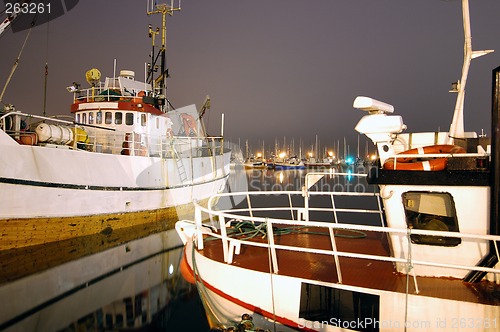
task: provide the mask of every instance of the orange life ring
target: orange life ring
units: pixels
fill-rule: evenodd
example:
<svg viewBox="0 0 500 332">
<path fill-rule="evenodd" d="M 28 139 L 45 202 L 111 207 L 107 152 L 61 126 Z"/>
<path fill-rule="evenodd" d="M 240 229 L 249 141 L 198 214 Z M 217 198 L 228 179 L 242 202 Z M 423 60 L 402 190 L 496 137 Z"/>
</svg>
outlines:
<svg viewBox="0 0 500 332">
<path fill-rule="evenodd" d="M 447 164 L 448 158 L 444 157 L 421 161 L 423 160 L 417 161 L 417 157 L 414 158 L 410 157 L 405 157 L 403 158 L 397 158 L 397 163 L 395 163 L 394 158 L 390 158 L 384 163 L 383 168 L 390 170 L 413 170 L 436 171 L 444 170 Z M 454 145 L 433 145 L 424 147 L 411 149 L 398 154 L 438 154 L 461 153 L 467 152 L 462 147 Z"/>
</svg>

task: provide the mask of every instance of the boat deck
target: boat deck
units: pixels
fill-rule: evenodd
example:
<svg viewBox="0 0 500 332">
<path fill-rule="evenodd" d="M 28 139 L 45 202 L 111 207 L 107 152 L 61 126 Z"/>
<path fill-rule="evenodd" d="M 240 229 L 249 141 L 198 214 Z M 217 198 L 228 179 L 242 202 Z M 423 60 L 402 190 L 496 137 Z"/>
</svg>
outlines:
<svg viewBox="0 0 500 332">
<path fill-rule="evenodd" d="M 392 262 L 344 257 L 339 257 L 343 284 L 366 288 L 405 293 L 407 281 L 409 294 L 415 294 L 415 286 L 413 277 L 397 272 Z M 494 305 L 500 305 L 500 284 L 484 281 L 472 284 L 464 282 L 460 279 L 444 277 L 417 277 L 419 295 L 454 300 Z M 277 250 L 278 274 L 300 278 L 332 283 L 339 283 L 334 257 L 326 258 L 324 254 L 282 250 Z M 385 256 L 390 257 L 388 240 L 385 233 L 366 232 L 366 237 L 357 239 L 341 237 L 336 231 L 336 243 L 338 251 Z M 324 230 L 311 228 L 302 230 L 299 234 L 275 235 L 275 244 L 327 250 L 331 250 L 330 238 Z M 239 267 L 252 269 L 263 272 L 269 272 L 271 266 L 267 248 L 247 245 L 243 244 L 239 254 L 234 256 L 232 264 Z M 204 248 L 201 252 L 205 257 L 224 263 L 222 244 L 221 240 L 209 240 L 205 237 Z M 252 241 L 267 243 L 265 239 L 256 237 Z"/>
</svg>

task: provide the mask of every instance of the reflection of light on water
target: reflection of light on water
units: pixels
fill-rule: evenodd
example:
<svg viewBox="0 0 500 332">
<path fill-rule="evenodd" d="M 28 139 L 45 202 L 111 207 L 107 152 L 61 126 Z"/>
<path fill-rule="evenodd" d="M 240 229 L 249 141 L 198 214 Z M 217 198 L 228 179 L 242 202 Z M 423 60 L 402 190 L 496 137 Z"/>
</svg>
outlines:
<svg viewBox="0 0 500 332">
<path fill-rule="evenodd" d="M 283 183 L 284 178 L 284 174 L 283 172 L 279 172 L 278 176 L 279 182 L 279 183 Z"/>
<path fill-rule="evenodd" d="M 173 264 L 170 264 L 169 267 L 168 272 L 170 275 L 173 274 L 174 270 Z"/>
<path fill-rule="evenodd" d="M 347 176 L 348 181 L 351 181 L 353 177 L 352 174 L 352 170 L 350 169 L 348 169 L 347 172 L 348 175 Z"/>
</svg>

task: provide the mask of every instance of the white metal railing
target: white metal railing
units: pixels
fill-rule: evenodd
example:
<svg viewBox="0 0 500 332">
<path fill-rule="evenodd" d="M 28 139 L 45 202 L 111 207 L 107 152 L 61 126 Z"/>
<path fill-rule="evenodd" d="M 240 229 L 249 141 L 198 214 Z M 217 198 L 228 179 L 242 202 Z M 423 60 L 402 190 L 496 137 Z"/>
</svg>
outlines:
<svg viewBox="0 0 500 332">
<path fill-rule="evenodd" d="M 0 116 L 0 129 L 16 139 L 24 135 L 35 134 L 34 129 L 39 123 L 48 123 L 63 126 L 72 130 L 73 139 L 71 140 L 71 144 L 60 144 L 63 145 L 68 145 L 75 149 L 104 153 L 117 154 L 139 155 L 153 157 L 172 158 L 172 151 L 176 150 L 181 156 L 195 157 L 221 155 L 223 151 L 222 137 L 187 137 L 180 136 L 168 137 L 165 135 L 152 135 L 144 133 L 115 131 L 115 129 L 93 125 L 87 125 L 57 118 L 22 113 L 20 112 L 11 112 Z M 25 129 L 19 125 L 18 128 L 7 128 L 7 122 L 14 123 L 18 117 L 24 123 Z"/>
<path fill-rule="evenodd" d="M 175 159 L 182 184 L 194 183 L 193 158 L 210 157 L 214 176 L 223 165 L 217 162 L 217 157 L 224 154 L 222 137 L 183 137 L 179 136 L 167 137 L 167 135 L 151 135 L 144 133 L 118 131 L 112 128 L 81 124 L 73 121 L 16 112 L 11 112 L 0 116 L 0 129 L 9 135 L 21 144 L 38 145 L 49 147 L 55 145 L 83 151 L 110 154 L 135 156 L 158 157 L 165 159 Z M 67 135 L 64 141 L 50 144 L 39 142 L 35 129 L 40 123 L 44 123 L 55 126 L 54 128 L 64 129 Z"/>
<path fill-rule="evenodd" d="M 252 196 L 267 195 L 283 196 L 287 199 L 291 196 L 304 196 L 302 191 L 256 191 L 254 192 L 224 193 L 209 198 L 208 207 L 204 207 L 195 202 L 195 211 L 196 239 L 198 250 L 204 249 L 203 235 L 207 235 L 222 241 L 223 255 L 225 263 L 232 264 L 234 254 L 239 254 L 242 245 L 268 248 L 270 253 L 273 273 L 277 273 L 280 269 L 276 250 L 286 250 L 300 252 L 323 254 L 334 258 L 339 282 L 342 283 L 342 271 L 338 257 L 346 257 L 406 264 L 408 273 L 412 274 L 417 292 L 418 288 L 416 277 L 413 266 L 418 265 L 500 274 L 500 269 L 486 267 L 445 263 L 428 260 L 419 260 L 411 258 L 411 249 L 407 253 L 407 257 L 396 257 L 357 253 L 337 250 L 335 230 L 363 232 L 377 232 L 388 236 L 396 235 L 406 239 L 409 249 L 411 244 L 410 235 L 421 235 L 459 238 L 465 241 L 472 240 L 491 241 L 494 245 L 495 250 L 494 255 L 500 258 L 497 242 L 500 242 L 500 236 L 492 235 L 467 234 L 456 232 L 436 231 L 406 228 L 404 229 L 381 226 L 371 226 L 354 224 L 338 223 L 337 219 L 333 222 L 306 220 L 297 217 L 304 216 L 304 205 L 294 206 L 289 198 L 289 206 L 267 207 L 257 207 L 250 204 Z M 327 250 L 307 247 L 274 244 L 274 233 L 278 226 L 297 227 L 311 227 L 323 229 L 330 235 L 331 249 Z M 372 197 L 377 200 L 378 210 L 360 209 L 338 209 L 333 203 L 331 208 L 308 208 L 307 214 L 312 211 L 330 211 L 334 216 L 337 212 L 378 214 L 383 219 L 380 202 L 380 197 L 378 193 L 321 192 L 310 191 L 304 199 L 306 201 L 317 196 L 329 195 L 332 203 L 336 197 L 347 196 Z M 265 224 L 268 242 L 258 242 L 247 239 L 232 237 L 228 235 L 227 228 L 231 226 L 232 221 L 246 221 L 255 225 Z M 246 197 L 247 207 L 219 210 L 215 208 L 216 202 L 225 197 L 230 198 L 237 202 L 236 196 Z M 290 211 L 292 219 L 284 219 L 256 216 L 256 214 L 270 211 Z M 218 233 L 211 231 L 201 223 L 208 218 L 202 218 L 202 214 L 207 214 L 212 222 L 212 226 L 218 229 Z"/>
</svg>

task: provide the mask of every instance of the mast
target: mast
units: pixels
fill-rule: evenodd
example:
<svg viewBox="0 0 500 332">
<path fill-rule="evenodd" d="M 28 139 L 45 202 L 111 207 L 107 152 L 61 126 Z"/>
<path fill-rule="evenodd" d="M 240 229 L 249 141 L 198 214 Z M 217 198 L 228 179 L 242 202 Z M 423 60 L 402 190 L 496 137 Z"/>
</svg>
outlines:
<svg viewBox="0 0 500 332">
<path fill-rule="evenodd" d="M 493 50 L 476 51 L 472 51 L 470 19 L 469 8 L 469 0 L 462 0 L 463 25 L 464 29 L 464 60 L 462 70 L 461 80 L 456 83 L 456 90 L 452 91 L 458 93 L 453 118 L 450 127 L 448 139 L 448 144 L 453 144 L 454 138 L 464 138 L 464 124 L 463 115 L 466 83 L 471 60 L 486 54 L 493 52 Z"/>
<path fill-rule="evenodd" d="M 167 3 L 156 4 L 152 0 L 148 0 L 147 7 L 147 15 L 161 14 L 162 18 L 161 30 L 157 27 L 154 31 L 151 25 L 149 25 L 149 36 L 152 40 L 151 62 L 149 66 L 148 81 L 152 86 L 155 96 L 153 97 L 158 97 L 158 104 L 163 112 L 169 111 L 168 102 L 166 96 L 166 79 L 168 76 L 168 70 L 166 67 L 166 15 L 173 16 L 174 12 L 181 10 L 180 4 L 180 0 L 177 7 L 174 6 L 174 0 L 171 0 L 170 5 L 165 4 Z M 156 54 L 155 45 L 155 36 L 161 32 L 161 45 Z M 158 60 L 160 63 L 160 74 L 154 79 L 154 73 L 158 71 Z"/>
</svg>

